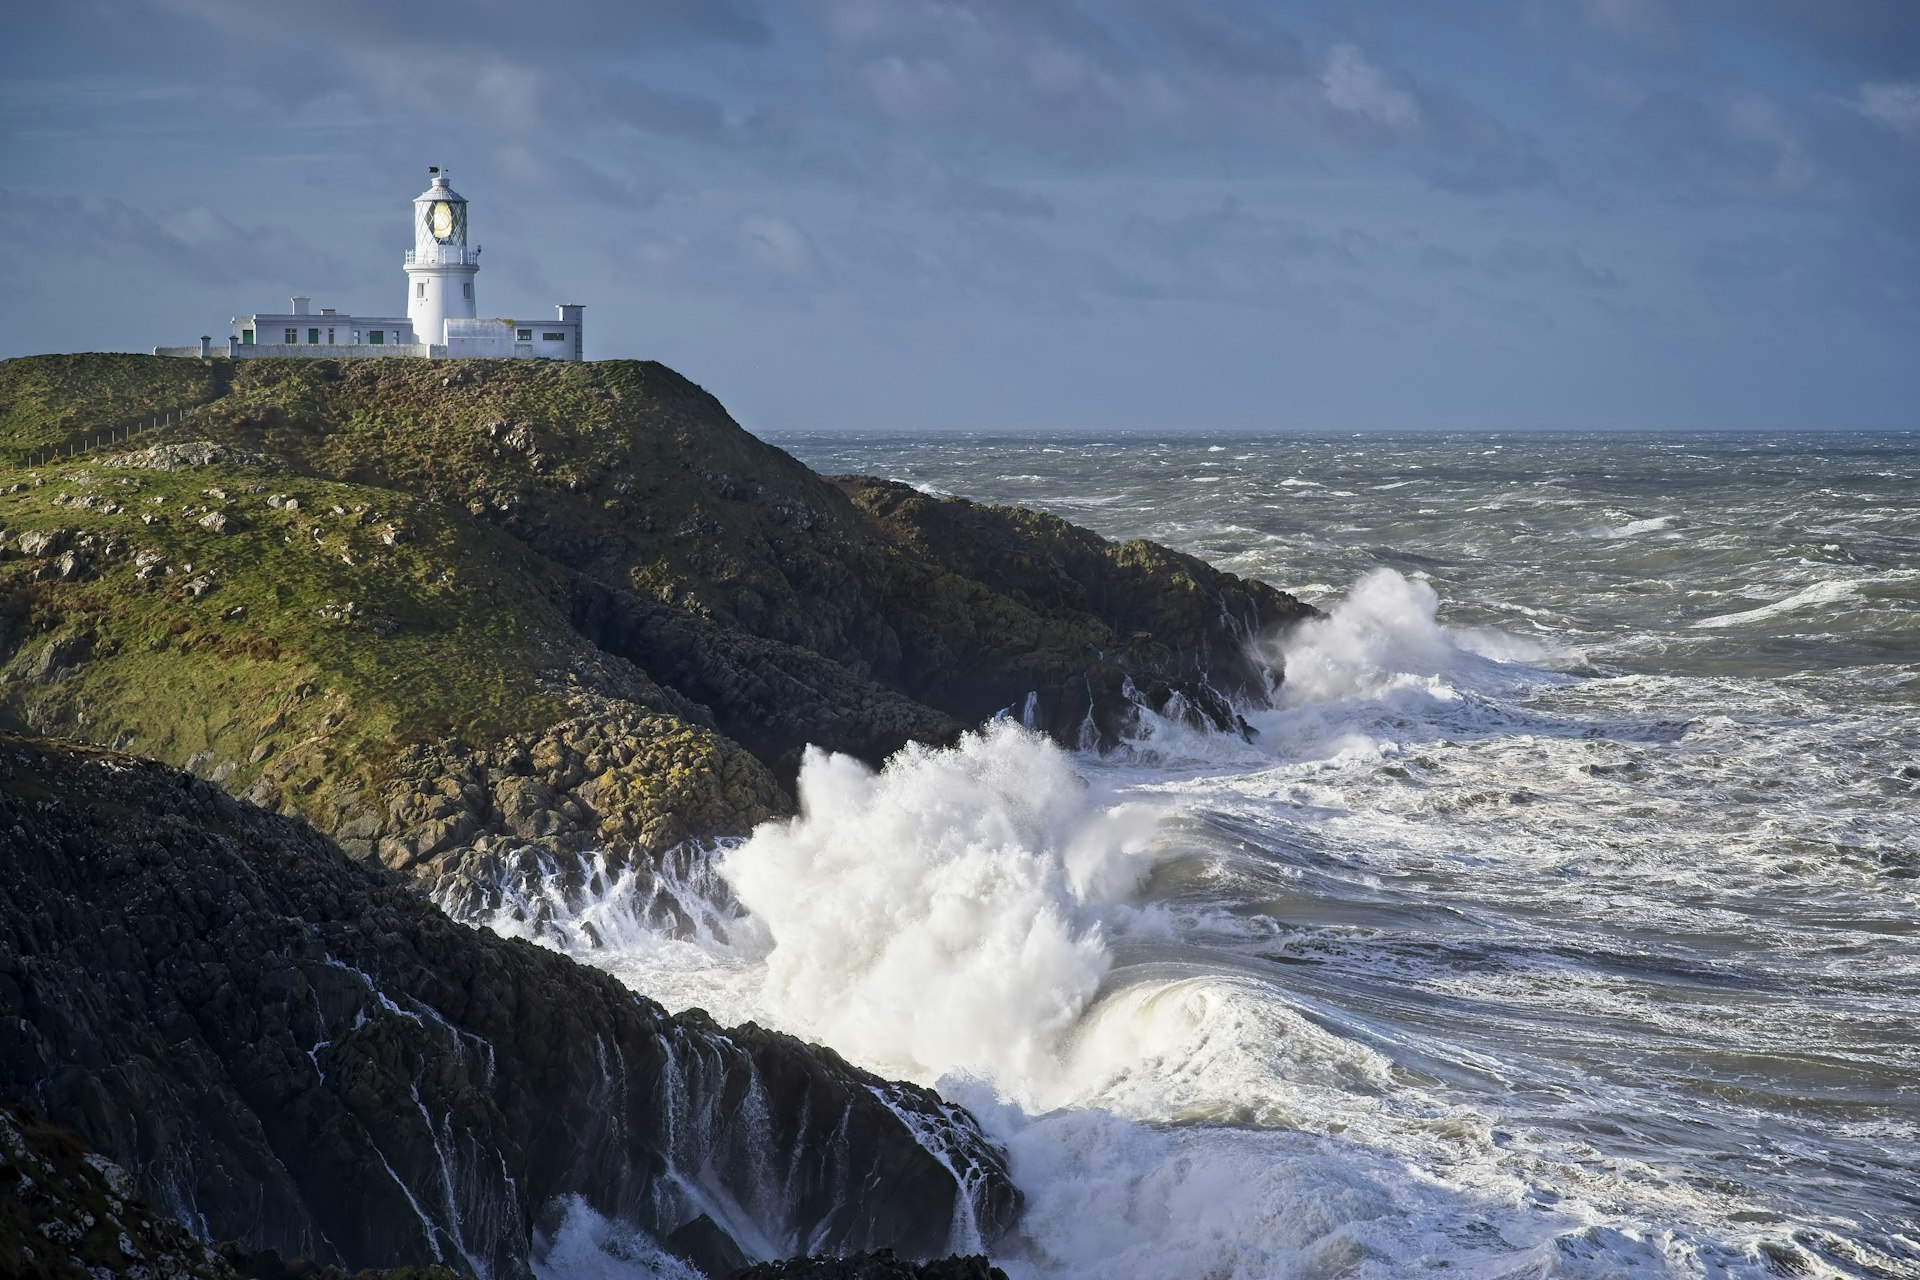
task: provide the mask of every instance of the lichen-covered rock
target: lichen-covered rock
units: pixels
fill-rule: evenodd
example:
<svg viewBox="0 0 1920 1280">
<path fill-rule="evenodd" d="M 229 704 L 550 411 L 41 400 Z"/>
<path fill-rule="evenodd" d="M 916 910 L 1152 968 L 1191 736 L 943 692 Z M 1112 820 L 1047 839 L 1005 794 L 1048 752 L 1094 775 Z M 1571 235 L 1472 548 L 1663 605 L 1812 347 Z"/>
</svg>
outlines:
<svg viewBox="0 0 1920 1280">
<path fill-rule="evenodd" d="M 763 764 L 723 736 L 668 716 L 637 714 L 631 709 L 600 703 L 597 714 L 563 721 L 538 734 L 514 735 L 477 750 L 455 740 L 413 747 L 397 760 L 385 799 L 386 821 L 360 808 L 336 827 L 346 839 L 372 842 L 382 865 L 434 881 L 459 872 L 462 861 L 493 845 L 567 853 L 595 847 L 627 854 L 661 852 L 695 838 L 739 834 L 785 810 L 786 797 Z"/>
<path fill-rule="evenodd" d="M 439 1264 L 505 1279 L 527 1275 L 535 1225 L 570 1196 L 611 1220 L 666 1238 L 704 1213 L 736 1244 L 782 1252 L 894 1248 L 915 1256 L 945 1252 L 958 1210 L 992 1238 L 1009 1225 L 1020 1203 L 1001 1160 L 968 1116 L 925 1089 L 877 1080 L 829 1052 L 749 1025 L 725 1030 L 697 1011 L 673 1016 L 604 975 L 551 952 L 463 927 L 382 873 L 350 861 L 311 827 L 254 809 L 195 777 L 128 757 L 0 735 L 0 1054 L 0 1097 L 27 1097 L 127 1171 L 152 1205 L 214 1238 L 347 1267 Z M 916 1135 L 939 1133 L 942 1150 L 930 1152 Z"/>
</svg>

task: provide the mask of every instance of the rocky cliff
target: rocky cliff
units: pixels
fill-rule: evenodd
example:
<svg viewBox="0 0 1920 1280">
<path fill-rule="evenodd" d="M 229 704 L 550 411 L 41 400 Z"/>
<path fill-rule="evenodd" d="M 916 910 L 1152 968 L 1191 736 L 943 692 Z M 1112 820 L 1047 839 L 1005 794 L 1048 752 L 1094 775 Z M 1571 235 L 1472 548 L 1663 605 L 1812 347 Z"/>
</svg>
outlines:
<svg viewBox="0 0 1920 1280">
<path fill-rule="evenodd" d="M 1309 615 L 1292 597 L 1146 543 L 1111 544 L 1054 518 L 926 495 L 874 480 L 828 481 L 741 430 L 711 396 L 661 366 L 644 362 L 190 361 L 67 355 L 0 362 L 0 456 L 143 412 L 193 406 L 182 424 L 122 447 L 30 470 L 0 460 L 0 724 L 126 749 L 183 767 L 261 805 L 304 817 L 356 856 L 433 881 L 518 848 L 661 850 L 692 836 L 738 833 L 790 804 L 784 785 L 807 742 L 878 759 L 909 740 L 937 742 L 1006 709 L 1073 745 L 1120 750 L 1148 712 L 1242 733 L 1235 705 L 1264 702 L 1278 676 L 1250 657 L 1247 641 Z"/>
<path fill-rule="evenodd" d="M 697 1011 L 676 1015 L 561 956 L 457 925 L 383 871 L 357 864 L 311 827 L 232 798 L 216 785 L 151 761 L 0 735 L 0 1098 L 24 1099 L 129 1173 L 133 1189 L 202 1237 L 350 1267 L 440 1264 L 485 1278 L 527 1275 L 534 1235 L 573 1203 L 656 1238 L 717 1275 L 746 1259 L 888 1247 L 920 1257 L 991 1239 L 1013 1220 L 1020 1197 L 970 1117 L 924 1089 L 878 1080 L 822 1050 L 749 1025 L 725 1030 Z"/>
</svg>

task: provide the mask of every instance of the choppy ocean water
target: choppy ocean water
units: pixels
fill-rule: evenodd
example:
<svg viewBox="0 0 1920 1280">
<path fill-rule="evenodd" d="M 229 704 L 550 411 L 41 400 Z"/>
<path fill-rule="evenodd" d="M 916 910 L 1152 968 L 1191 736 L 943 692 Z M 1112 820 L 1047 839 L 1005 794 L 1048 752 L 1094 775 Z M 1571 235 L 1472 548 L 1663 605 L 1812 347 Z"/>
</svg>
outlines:
<svg viewBox="0 0 1920 1280">
<path fill-rule="evenodd" d="M 1112 537 L 1148 536 L 1301 595 L 1330 615 L 1285 641 L 1286 696 L 1249 746 L 1161 728 L 1129 760 L 1073 757 L 1007 724 L 948 752 L 910 752 L 876 776 L 849 761 L 813 758 L 802 776 L 804 816 L 689 866 L 674 887 L 703 925 L 663 933 L 625 881 L 559 914 L 542 935 L 665 1002 L 773 1024 L 833 1045 L 862 1066 L 927 1081 L 972 1106 L 1009 1150 L 1030 1210 L 1003 1263 L 1017 1277 L 1539 1276 L 1920 1276 L 1920 436 L 874 437 L 808 433 L 773 438 L 818 470 L 889 476 L 936 491 L 1048 509 Z"/>
</svg>

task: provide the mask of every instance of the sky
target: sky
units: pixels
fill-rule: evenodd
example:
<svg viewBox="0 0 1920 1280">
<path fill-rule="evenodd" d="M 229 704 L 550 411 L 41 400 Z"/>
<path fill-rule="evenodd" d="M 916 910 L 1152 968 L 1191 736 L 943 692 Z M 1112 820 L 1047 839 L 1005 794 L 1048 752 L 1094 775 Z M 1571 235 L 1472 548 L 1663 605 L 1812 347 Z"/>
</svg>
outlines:
<svg viewBox="0 0 1920 1280">
<path fill-rule="evenodd" d="M 0 356 L 188 343 L 301 292 L 345 312 L 402 312 L 412 201 L 437 163 L 469 201 L 481 314 L 541 318 L 560 302 L 584 303 L 588 357 L 660 359 L 711 390 L 752 430 L 1920 429 L 1920 0 L 470 0 L 462 5 L 379 0 L 6 0 L 0 7 Z"/>
</svg>

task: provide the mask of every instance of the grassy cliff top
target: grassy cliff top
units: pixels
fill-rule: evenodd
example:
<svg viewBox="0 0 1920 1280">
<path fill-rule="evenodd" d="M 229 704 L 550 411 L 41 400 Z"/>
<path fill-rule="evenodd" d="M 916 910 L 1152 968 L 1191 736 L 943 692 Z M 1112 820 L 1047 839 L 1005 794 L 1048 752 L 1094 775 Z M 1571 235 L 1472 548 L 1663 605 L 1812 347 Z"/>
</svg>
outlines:
<svg viewBox="0 0 1920 1280">
<path fill-rule="evenodd" d="M 201 404 L 219 395 L 226 363 L 174 360 L 128 354 L 94 353 L 90 354 L 33 356 L 0 362 L 0 457 L 61 442 L 73 434 L 111 430 L 157 414 Z"/>
<path fill-rule="evenodd" d="M 409 867 L 488 839 L 659 842 L 744 827 L 782 804 L 774 779 L 809 741 L 877 758 L 910 739 L 939 740 L 1035 691 L 1057 690 L 1059 732 L 1070 738 L 1099 682 L 1191 680 L 1257 699 L 1268 683 L 1243 641 L 1308 612 L 1289 596 L 1147 543 L 1110 543 L 1054 517 L 921 495 L 873 480 L 827 481 L 739 428 L 710 394 L 650 362 L 212 360 L 83 355 L 0 361 L 0 723 L 117 746 L 191 768 L 257 800 L 300 811 L 358 851 Z M 109 450 L 31 470 L 3 461 L 12 451 L 198 400 L 186 423 Z"/>
</svg>

